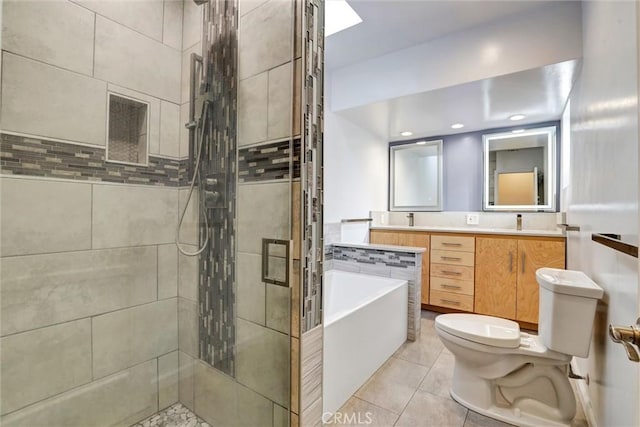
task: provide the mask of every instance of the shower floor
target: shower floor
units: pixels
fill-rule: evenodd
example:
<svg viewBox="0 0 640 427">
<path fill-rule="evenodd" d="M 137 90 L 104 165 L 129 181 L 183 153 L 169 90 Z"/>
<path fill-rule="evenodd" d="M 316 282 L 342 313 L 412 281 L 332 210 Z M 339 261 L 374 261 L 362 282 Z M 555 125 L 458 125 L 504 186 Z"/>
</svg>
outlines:
<svg viewBox="0 0 640 427">
<path fill-rule="evenodd" d="M 132 427 L 211 427 L 210 425 L 198 417 L 191 411 L 183 405 L 179 403 L 177 403 L 159 412 L 138 423 L 134 424 Z"/>
</svg>

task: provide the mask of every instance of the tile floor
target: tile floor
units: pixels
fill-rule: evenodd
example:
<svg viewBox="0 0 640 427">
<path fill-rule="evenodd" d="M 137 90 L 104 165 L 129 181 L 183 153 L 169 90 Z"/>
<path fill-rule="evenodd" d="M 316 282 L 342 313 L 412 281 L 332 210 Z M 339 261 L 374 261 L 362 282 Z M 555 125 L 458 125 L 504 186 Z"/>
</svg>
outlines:
<svg viewBox="0 0 640 427">
<path fill-rule="evenodd" d="M 507 426 L 509 425 L 468 410 L 454 401 L 449 395 L 450 384 L 453 371 L 454 357 L 442 344 L 436 334 L 434 324 L 436 313 L 423 311 L 421 335 L 417 341 L 405 343 L 384 366 L 373 375 L 338 412 L 348 415 L 341 420 L 334 420 L 334 425 L 351 425 L 343 423 L 345 419 L 356 420 L 355 424 L 375 426 L 417 426 L 472 427 Z M 578 413 L 573 423 L 575 427 L 587 427 L 579 402 Z M 371 423 L 367 423 L 367 412 L 370 413 Z"/>
</svg>

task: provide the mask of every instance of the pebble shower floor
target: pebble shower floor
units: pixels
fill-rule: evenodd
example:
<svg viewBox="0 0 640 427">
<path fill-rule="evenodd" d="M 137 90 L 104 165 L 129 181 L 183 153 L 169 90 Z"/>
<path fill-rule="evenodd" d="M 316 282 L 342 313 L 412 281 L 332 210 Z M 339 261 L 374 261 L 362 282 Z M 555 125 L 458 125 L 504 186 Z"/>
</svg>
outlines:
<svg viewBox="0 0 640 427">
<path fill-rule="evenodd" d="M 155 414 L 148 418 L 133 425 L 132 427 L 211 427 L 210 425 L 198 417 L 191 411 L 180 403 L 178 403 L 169 407 L 162 411 Z"/>
</svg>

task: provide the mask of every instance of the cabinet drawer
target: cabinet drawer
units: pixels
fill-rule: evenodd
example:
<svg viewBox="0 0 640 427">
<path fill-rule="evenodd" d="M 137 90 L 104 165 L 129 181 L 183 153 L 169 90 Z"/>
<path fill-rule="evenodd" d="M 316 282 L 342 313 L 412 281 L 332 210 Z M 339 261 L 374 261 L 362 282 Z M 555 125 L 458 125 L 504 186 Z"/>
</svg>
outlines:
<svg viewBox="0 0 640 427">
<path fill-rule="evenodd" d="M 438 291 L 448 292 L 474 296 L 474 282 L 467 280 L 460 280 L 438 277 L 431 277 L 431 289 Z"/>
<path fill-rule="evenodd" d="M 473 311 L 473 296 L 433 290 L 433 288 L 430 293 L 430 304 L 432 305 L 451 308 L 471 312 Z"/>
<path fill-rule="evenodd" d="M 465 280 L 474 281 L 474 267 L 470 266 L 464 266 L 452 265 L 436 263 L 431 263 L 431 276 L 441 277 L 445 278 L 461 280 Z"/>
<path fill-rule="evenodd" d="M 475 248 L 475 237 L 452 236 L 438 235 L 432 235 L 431 240 L 432 245 L 431 250 L 446 250 L 453 251 L 474 252 Z"/>
<path fill-rule="evenodd" d="M 431 250 L 431 263 L 436 263 L 454 265 L 474 266 L 474 262 L 475 254 L 471 252 L 443 251 L 444 250 Z"/>
</svg>

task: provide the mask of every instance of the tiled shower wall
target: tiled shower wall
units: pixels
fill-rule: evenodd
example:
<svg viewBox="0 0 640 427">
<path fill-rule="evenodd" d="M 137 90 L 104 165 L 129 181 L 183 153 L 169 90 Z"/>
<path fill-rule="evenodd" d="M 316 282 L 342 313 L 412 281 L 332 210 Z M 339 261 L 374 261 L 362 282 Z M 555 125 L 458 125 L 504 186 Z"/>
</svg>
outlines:
<svg viewBox="0 0 640 427">
<path fill-rule="evenodd" d="M 181 66 L 183 5 L 181 1 L 120 2 L 70 1 L 3 1 L 1 130 L 8 135 L 2 136 L 1 220 L 2 424 L 7 426 L 44 425 L 128 425 L 178 401 L 178 293 L 186 294 L 197 285 L 193 262 L 178 257 L 173 241 L 179 206 L 184 199 L 179 168 L 186 152 L 180 142 Z M 105 164 L 107 90 L 144 101 L 150 104 L 149 167 L 127 167 Z M 183 231 L 185 238 L 196 236 L 192 212 Z"/>
<path fill-rule="evenodd" d="M 301 125 L 292 118 L 300 115 L 299 111 L 294 115 L 294 67 L 300 61 L 294 61 L 293 24 L 295 2 L 290 0 L 240 1 L 238 7 L 238 57 L 237 120 L 238 170 L 236 234 L 237 266 L 237 285 L 232 298 L 235 302 L 235 348 L 228 349 L 232 362 L 220 371 L 198 357 L 198 346 L 208 341 L 198 340 L 198 294 L 179 295 L 180 350 L 180 401 L 214 426 L 231 424 L 288 426 L 291 397 L 289 372 L 291 344 L 290 299 L 294 289 L 262 282 L 261 275 L 262 238 L 290 240 L 295 226 L 292 211 L 299 185 L 290 181 L 296 177 L 294 141 Z M 193 52 L 200 54 L 202 49 L 200 39 L 201 9 L 190 0 L 185 2 L 185 28 L 190 28 L 189 36 L 185 32 L 185 50 L 183 56 L 183 85 L 187 76 L 189 55 Z M 189 104 L 183 105 L 184 122 Z M 291 284 L 297 284 L 294 267 Z M 183 91 L 184 102 L 188 102 L 188 92 Z M 201 282 L 201 289 L 207 290 L 209 285 Z M 225 44 L 224 34 L 219 39 Z M 295 327 L 291 332 L 297 336 Z"/>
</svg>

